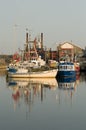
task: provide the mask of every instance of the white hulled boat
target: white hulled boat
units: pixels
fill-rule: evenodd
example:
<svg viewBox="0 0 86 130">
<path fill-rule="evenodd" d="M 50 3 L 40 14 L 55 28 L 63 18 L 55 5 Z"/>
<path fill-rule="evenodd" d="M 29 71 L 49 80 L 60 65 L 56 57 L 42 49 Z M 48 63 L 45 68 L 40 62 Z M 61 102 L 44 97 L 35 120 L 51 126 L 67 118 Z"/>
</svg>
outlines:
<svg viewBox="0 0 86 130">
<path fill-rule="evenodd" d="M 55 78 L 57 74 L 58 69 L 57 71 L 57 69 L 48 70 L 40 71 L 42 70 L 34 72 L 32 71 L 28 71 L 28 69 L 24 68 L 17 68 L 19 69 L 12 68 L 12 71 L 8 70 L 8 77 L 22 78 Z"/>
</svg>

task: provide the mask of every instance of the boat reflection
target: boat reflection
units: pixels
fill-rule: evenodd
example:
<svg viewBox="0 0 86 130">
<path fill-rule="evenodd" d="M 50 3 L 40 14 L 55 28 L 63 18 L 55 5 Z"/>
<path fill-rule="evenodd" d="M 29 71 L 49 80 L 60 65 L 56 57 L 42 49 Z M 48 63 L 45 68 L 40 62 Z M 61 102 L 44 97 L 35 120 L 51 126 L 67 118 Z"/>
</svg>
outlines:
<svg viewBox="0 0 86 130">
<path fill-rule="evenodd" d="M 58 88 L 60 89 L 67 90 L 71 90 L 75 88 L 75 84 L 76 78 L 75 76 L 73 77 L 62 77 L 58 78 Z"/>
<path fill-rule="evenodd" d="M 30 108 L 28 109 L 30 109 L 35 99 L 36 101 L 36 98 L 39 98 L 41 101 L 42 103 L 45 95 L 46 95 L 45 92 L 46 94 L 46 89 L 49 89 L 56 90 L 56 89 L 58 86 L 57 80 L 54 78 L 48 78 L 50 79 L 46 78 L 33 78 L 29 79 L 23 78 L 11 78 L 13 79 L 8 79 L 7 85 L 10 90 L 11 88 L 12 94 L 12 98 L 14 102 L 14 109 L 16 109 L 17 104 L 21 104 L 19 103 L 21 99 L 23 101 L 24 98 L 24 102 L 29 105 Z"/>
<path fill-rule="evenodd" d="M 57 88 L 55 87 L 58 86 L 56 78 L 9 78 L 8 81 L 8 86 L 18 85 L 16 86 L 21 87 L 25 87 L 31 85 L 32 85 L 33 88 L 33 84 L 38 84 L 49 87 L 51 89 Z"/>
<path fill-rule="evenodd" d="M 79 81 L 79 75 L 77 79 L 77 77 L 60 77 L 57 79 L 58 83 L 58 92 L 56 96 L 56 98 L 59 104 L 62 105 L 64 103 L 69 103 L 72 107 L 73 100 L 73 96 L 75 96 L 77 92 L 76 89 L 77 91 L 77 87 L 78 87 L 80 82 Z"/>
<path fill-rule="evenodd" d="M 66 94 L 67 97 L 70 97 L 72 99 L 73 96 L 75 92 L 78 85 L 79 85 L 79 75 L 78 78 L 77 77 L 60 77 L 58 78 L 58 89 L 59 89 L 59 91 L 62 91 L 62 90 L 65 91 L 65 93 L 62 93 L 63 95 L 62 96 L 65 94 Z M 60 94 L 61 94 L 61 93 Z M 61 96 L 61 95 L 60 96 Z"/>
<path fill-rule="evenodd" d="M 21 107 L 22 107 L 23 104 L 28 107 L 29 112 L 31 113 L 32 109 L 34 105 L 34 103 L 40 102 L 40 101 L 42 102 L 48 99 L 45 97 L 50 96 L 48 92 L 48 90 L 55 90 L 53 94 L 55 95 L 53 96 L 55 99 L 54 101 L 59 102 L 57 103 L 61 104 L 63 100 L 68 100 L 69 104 L 71 102 L 72 104 L 72 100 L 71 100 L 74 95 L 77 92 L 76 89 L 79 84 L 79 76 L 78 78 L 72 77 L 62 77 L 57 79 L 53 78 L 26 78 L 28 79 L 24 78 L 9 78 L 7 81 L 7 85 L 10 90 L 12 97 L 14 109 L 15 111 L 18 106 Z M 49 92 L 52 93 L 52 92 L 53 91 Z M 64 102 L 65 104 L 65 101 Z"/>
</svg>

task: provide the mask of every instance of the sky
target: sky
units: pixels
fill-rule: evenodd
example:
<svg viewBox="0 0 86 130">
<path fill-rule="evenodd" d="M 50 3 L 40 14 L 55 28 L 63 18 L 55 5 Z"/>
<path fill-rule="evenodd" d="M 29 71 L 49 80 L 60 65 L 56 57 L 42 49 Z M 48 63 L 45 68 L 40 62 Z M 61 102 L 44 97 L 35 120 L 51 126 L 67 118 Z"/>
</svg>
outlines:
<svg viewBox="0 0 86 130">
<path fill-rule="evenodd" d="M 86 44 L 86 18 L 86 0 L 0 0 L 0 54 L 12 54 L 18 51 L 18 48 L 23 48 L 25 43 L 26 28 L 28 28 L 29 33 L 31 34 L 31 38 L 32 40 L 39 35 L 41 34 L 39 33 L 43 33 L 44 39 L 44 46 L 46 46 L 48 48 L 55 48 L 60 43 L 64 43 L 65 41 L 70 42 L 82 48 L 85 48 Z"/>
</svg>

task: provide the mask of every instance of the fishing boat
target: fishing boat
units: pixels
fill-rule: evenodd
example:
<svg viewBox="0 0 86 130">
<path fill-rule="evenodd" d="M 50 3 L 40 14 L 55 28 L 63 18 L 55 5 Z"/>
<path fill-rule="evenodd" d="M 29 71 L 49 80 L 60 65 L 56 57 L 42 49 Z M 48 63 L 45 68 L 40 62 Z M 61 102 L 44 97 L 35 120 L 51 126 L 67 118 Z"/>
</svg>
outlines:
<svg viewBox="0 0 86 130">
<path fill-rule="evenodd" d="M 76 72 L 75 68 L 74 63 L 70 62 L 60 62 L 58 66 L 58 76 L 61 76 L 59 77 L 64 76 L 76 76 Z"/>
<path fill-rule="evenodd" d="M 36 71 L 37 72 L 30 70 L 32 71 L 28 71 L 28 69 L 26 68 L 21 68 L 15 69 L 17 68 L 12 68 L 12 72 L 10 68 L 8 71 L 7 77 L 8 75 L 8 77 L 12 77 L 15 78 L 13 77 L 18 78 L 55 78 L 57 74 L 58 70 L 58 69 L 42 70 L 44 71 L 41 70 L 39 71 L 40 70 Z"/>
<path fill-rule="evenodd" d="M 14 66 L 9 68 L 7 71 L 7 75 L 8 77 L 17 78 L 55 78 L 57 75 L 58 69 L 56 68 L 57 69 L 52 69 L 48 68 L 48 66 L 37 68 L 29 67 L 28 65 L 28 67 L 23 64 L 18 65 L 20 66 L 14 67 Z"/>
<path fill-rule="evenodd" d="M 21 53 L 21 57 L 20 60 L 21 58 L 20 62 L 17 62 L 19 63 L 8 68 L 7 72 L 7 76 L 9 77 L 22 78 L 50 78 L 54 77 L 55 78 L 57 74 L 58 70 L 57 68 L 52 68 L 54 69 L 47 67 L 46 69 L 46 61 L 42 59 L 40 55 L 38 54 L 36 44 L 37 46 L 37 42 L 35 38 L 33 41 L 31 40 L 28 41 L 28 31 L 26 34 L 26 42 L 25 47 L 23 51 L 21 50 L 20 49 Z"/>
</svg>

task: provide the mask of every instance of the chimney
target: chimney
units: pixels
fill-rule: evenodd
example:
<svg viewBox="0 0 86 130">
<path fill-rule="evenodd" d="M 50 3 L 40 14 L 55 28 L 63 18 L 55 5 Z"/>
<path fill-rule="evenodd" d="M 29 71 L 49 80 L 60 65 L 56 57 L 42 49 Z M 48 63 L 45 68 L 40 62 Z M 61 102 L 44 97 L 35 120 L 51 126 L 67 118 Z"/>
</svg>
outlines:
<svg viewBox="0 0 86 130">
<path fill-rule="evenodd" d="M 28 43 L 28 32 L 26 32 L 26 43 Z"/>
<path fill-rule="evenodd" d="M 43 33 L 41 33 L 41 47 L 43 50 Z"/>
<path fill-rule="evenodd" d="M 26 44 L 25 51 L 28 52 L 28 32 L 26 32 Z"/>
</svg>

